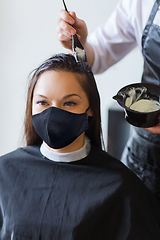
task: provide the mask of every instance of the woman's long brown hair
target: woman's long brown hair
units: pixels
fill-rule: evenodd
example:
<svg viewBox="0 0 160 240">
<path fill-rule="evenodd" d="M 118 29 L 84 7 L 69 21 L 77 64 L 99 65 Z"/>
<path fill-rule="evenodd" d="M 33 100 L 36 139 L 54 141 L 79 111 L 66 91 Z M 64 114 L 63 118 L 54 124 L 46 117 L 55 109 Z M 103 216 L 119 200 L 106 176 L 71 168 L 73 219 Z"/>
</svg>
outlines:
<svg viewBox="0 0 160 240">
<path fill-rule="evenodd" d="M 38 135 L 35 130 L 32 123 L 32 108 L 33 92 L 36 84 L 41 74 L 42 74 L 46 71 L 52 71 L 50 70 L 58 71 L 71 72 L 75 74 L 79 83 L 87 95 L 89 101 L 93 116 L 89 118 L 89 128 L 86 132 L 87 137 L 88 136 L 92 143 L 101 148 L 102 148 L 102 132 L 101 127 L 100 104 L 100 99 L 98 91 L 92 71 L 88 64 L 84 63 L 77 63 L 72 55 L 68 54 L 58 54 L 48 59 L 42 64 L 32 73 L 32 77 L 29 83 L 28 90 L 27 101 L 24 124 L 24 136 L 27 147 L 29 145 L 36 145 L 42 143 L 42 140 Z"/>
</svg>

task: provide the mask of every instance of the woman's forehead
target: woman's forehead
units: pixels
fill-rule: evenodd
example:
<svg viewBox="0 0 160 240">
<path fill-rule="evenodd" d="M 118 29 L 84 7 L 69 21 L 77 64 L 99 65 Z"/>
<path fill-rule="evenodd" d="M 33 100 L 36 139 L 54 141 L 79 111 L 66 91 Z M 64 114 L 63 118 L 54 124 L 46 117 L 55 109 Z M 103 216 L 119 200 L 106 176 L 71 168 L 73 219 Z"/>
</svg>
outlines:
<svg viewBox="0 0 160 240">
<path fill-rule="evenodd" d="M 46 71 L 42 74 L 40 76 L 35 86 L 34 93 L 34 95 L 37 94 L 51 93 L 55 94 L 63 92 L 63 93 L 66 92 L 67 94 L 78 93 L 84 93 L 86 94 L 83 89 L 79 82 L 79 77 L 81 76 L 77 76 L 77 74 L 70 72 L 60 71 L 56 71 L 50 70 L 52 71 Z"/>
</svg>

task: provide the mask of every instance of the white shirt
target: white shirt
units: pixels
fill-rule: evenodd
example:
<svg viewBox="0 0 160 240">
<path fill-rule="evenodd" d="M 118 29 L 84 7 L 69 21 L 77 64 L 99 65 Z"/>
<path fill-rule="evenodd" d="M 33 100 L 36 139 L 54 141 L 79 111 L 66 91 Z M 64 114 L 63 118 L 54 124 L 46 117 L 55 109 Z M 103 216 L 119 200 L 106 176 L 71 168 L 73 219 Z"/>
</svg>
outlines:
<svg viewBox="0 0 160 240">
<path fill-rule="evenodd" d="M 102 26 L 98 27 L 94 33 L 88 38 L 88 42 L 92 45 L 94 51 L 95 57 L 94 63 L 92 69 L 93 73 L 96 74 L 101 73 L 124 57 L 127 54 L 136 46 L 138 45 L 141 50 L 141 40 L 142 34 L 146 24 L 155 1 L 153 0 L 120 0 L 117 6 L 108 21 Z M 160 11 L 159 9 L 154 20 L 154 23 L 160 26 Z M 107 1 L 106 6 L 107 8 Z"/>
<path fill-rule="evenodd" d="M 80 149 L 76 151 L 67 153 L 63 153 L 53 152 L 52 150 L 48 149 L 44 142 L 42 144 L 40 148 L 40 153 L 41 151 L 42 155 L 51 160 L 57 162 L 71 162 L 80 160 L 84 158 L 89 154 L 91 147 L 90 141 L 85 135 L 85 141 L 84 146 Z"/>
</svg>

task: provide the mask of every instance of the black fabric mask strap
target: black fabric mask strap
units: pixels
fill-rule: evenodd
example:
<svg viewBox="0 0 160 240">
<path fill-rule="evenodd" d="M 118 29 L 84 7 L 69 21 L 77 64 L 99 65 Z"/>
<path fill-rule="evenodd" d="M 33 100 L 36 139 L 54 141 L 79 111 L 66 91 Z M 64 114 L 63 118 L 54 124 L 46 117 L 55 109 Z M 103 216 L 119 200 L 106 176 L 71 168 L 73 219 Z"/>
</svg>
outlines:
<svg viewBox="0 0 160 240">
<path fill-rule="evenodd" d="M 90 106 L 86 109 L 86 112 L 89 110 Z"/>
</svg>

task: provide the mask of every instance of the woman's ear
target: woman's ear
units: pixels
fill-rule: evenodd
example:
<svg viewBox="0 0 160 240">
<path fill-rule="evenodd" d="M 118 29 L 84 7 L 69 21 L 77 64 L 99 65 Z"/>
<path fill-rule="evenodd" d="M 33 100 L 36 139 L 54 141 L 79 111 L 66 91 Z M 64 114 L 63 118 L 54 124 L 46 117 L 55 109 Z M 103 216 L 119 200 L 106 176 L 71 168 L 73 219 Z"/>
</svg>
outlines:
<svg viewBox="0 0 160 240">
<path fill-rule="evenodd" d="M 90 107 L 87 112 L 87 116 L 90 117 L 88 116 L 93 116 L 93 113 Z"/>
</svg>

